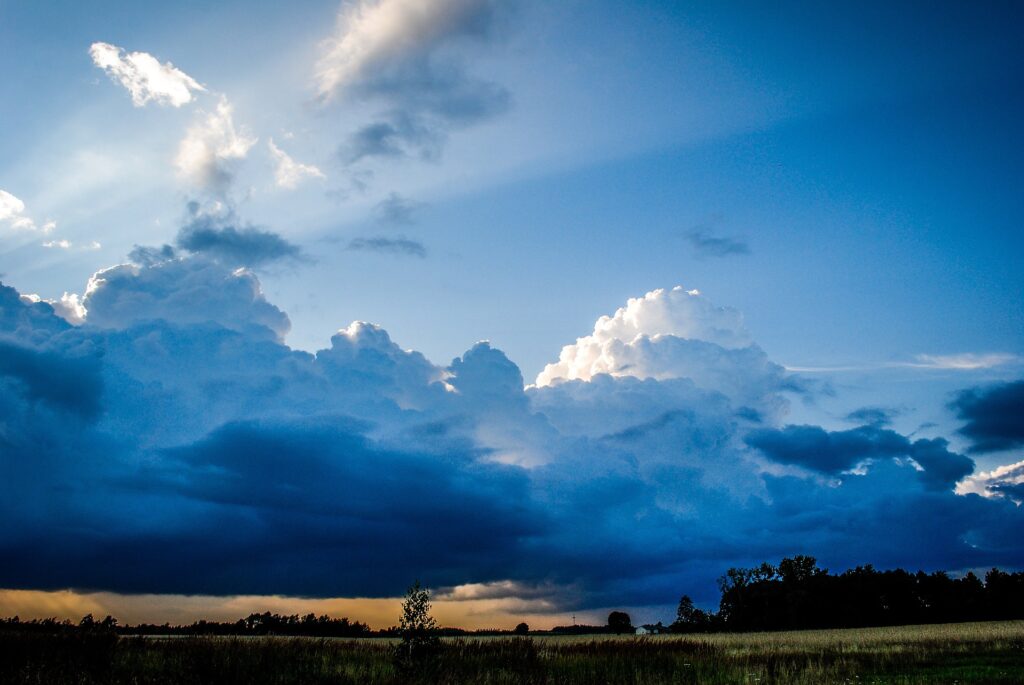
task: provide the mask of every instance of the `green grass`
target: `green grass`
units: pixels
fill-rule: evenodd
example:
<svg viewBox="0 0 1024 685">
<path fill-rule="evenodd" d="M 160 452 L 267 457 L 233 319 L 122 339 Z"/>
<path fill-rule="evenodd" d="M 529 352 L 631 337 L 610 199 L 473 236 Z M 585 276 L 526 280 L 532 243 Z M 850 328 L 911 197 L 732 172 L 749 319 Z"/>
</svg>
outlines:
<svg viewBox="0 0 1024 685">
<path fill-rule="evenodd" d="M 393 658 L 394 641 L 378 639 L 248 638 L 118 638 L 111 635 L 0 635 L 0 683 L 93 684 L 206 684 L 386 684 L 413 683 L 471 684 L 532 683 L 682 684 L 693 683 L 795 684 L 862 683 L 1024 683 L 1024 621 L 866 629 L 679 636 L 563 636 L 454 638 L 444 640 L 438 653 L 412 670 L 402 670 Z"/>
</svg>

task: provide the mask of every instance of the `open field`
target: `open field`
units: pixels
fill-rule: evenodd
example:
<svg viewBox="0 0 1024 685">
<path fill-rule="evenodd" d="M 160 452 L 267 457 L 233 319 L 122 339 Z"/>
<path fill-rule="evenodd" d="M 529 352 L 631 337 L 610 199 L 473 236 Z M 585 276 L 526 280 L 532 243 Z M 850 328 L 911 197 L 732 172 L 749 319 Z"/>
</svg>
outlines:
<svg viewBox="0 0 1024 685">
<path fill-rule="evenodd" d="M 335 684 L 460 683 L 629 683 L 633 684 L 702 683 L 1024 683 L 1024 621 L 866 629 L 736 634 L 637 637 L 627 636 L 538 636 L 527 638 L 462 638 L 445 640 L 437 653 L 414 669 L 404 669 L 393 659 L 394 641 L 377 639 L 253 638 L 185 638 L 167 639 L 119 638 L 111 634 L 49 636 L 10 633 L 0 636 L 0 683 L 90 684 L 95 683 L 218 683 Z"/>
</svg>

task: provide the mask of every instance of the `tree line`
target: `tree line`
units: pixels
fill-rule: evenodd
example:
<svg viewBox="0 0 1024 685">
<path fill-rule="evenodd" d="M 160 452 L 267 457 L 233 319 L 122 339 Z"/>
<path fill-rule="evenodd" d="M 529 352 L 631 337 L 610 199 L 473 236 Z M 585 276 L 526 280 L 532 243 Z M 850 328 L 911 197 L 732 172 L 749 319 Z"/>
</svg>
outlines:
<svg viewBox="0 0 1024 685">
<path fill-rule="evenodd" d="M 987 572 L 983 580 L 972 572 L 955 578 L 944 572 L 909 572 L 902 569 L 879 571 L 870 565 L 857 567 L 837 575 L 819 567 L 815 558 L 808 555 L 784 559 L 777 565 L 766 563 L 750 568 L 731 568 L 719 580 L 721 596 L 717 613 L 697 609 L 687 595 L 681 597 L 675 621 L 671 625 L 672 632 L 733 632 L 861 627 L 1019 619 L 1024 618 L 1024 572 L 1008 573 L 994 568 Z"/>
<path fill-rule="evenodd" d="M 65 632 L 110 632 L 129 635 L 260 636 L 359 637 L 368 637 L 374 634 L 368 625 L 345 617 L 333 618 L 326 615 L 287 615 L 266 612 L 252 614 L 236 621 L 223 622 L 199 620 L 189 625 L 151 624 L 121 625 L 117 619 L 110 616 L 98 621 L 90 614 L 81 619 L 77 624 L 68 620 L 60 621 L 54 618 L 39 619 L 24 621 L 17 617 L 0 619 L 0 630 L 16 630 L 24 632 L 56 633 Z"/>
</svg>

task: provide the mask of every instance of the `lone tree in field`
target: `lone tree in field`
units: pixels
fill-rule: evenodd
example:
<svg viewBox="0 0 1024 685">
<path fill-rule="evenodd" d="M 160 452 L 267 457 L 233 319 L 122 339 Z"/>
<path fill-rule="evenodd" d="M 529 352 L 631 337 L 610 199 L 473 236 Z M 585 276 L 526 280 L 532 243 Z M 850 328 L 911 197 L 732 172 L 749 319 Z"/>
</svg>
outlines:
<svg viewBox="0 0 1024 685">
<path fill-rule="evenodd" d="M 627 613 L 620 611 L 612 611 L 608 617 L 608 627 L 610 631 L 617 633 L 633 632 L 633 628 L 630 617 Z"/>
<path fill-rule="evenodd" d="M 437 623 L 430 613 L 431 606 L 429 592 L 422 588 L 418 579 L 408 590 L 404 599 L 399 624 L 402 640 L 398 648 L 399 662 L 407 666 L 420 662 L 431 655 L 439 645 L 439 640 L 435 632 L 438 627 Z"/>
</svg>

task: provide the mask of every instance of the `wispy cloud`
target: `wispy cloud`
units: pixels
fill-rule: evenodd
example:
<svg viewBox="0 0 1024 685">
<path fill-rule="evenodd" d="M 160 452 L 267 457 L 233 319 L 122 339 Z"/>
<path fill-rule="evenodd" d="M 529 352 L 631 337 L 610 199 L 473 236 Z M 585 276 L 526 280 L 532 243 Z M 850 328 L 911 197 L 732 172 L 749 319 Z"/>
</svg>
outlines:
<svg viewBox="0 0 1024 685">
<path fill-rule="evenodd" d="M 902 365 L 916 368 L 962 370 L 975 370 L 992 368 L 1012 363 L 1020 360 L 1020 357 L 1014 354 L 1000 353 L 987 353 L 983 354 L 963 353 L 964 354 L 944 355 L 918 354 L 915 362 Z"/>
<path fill-rule="evenodd" d="M 897 369 L 944 370 L 963 371 L 974 371 L 990 369 L 1021 362 L 1021 355 L 1007 353 L 964 353 L 949 355 L 918 354 L 910 361 L 885 362 L 827 366 L 813 366 L 787 365 L 786 369 L 791 372 L 808 373 L 825 373 L 864 372 Z"/>
<path fill-rule="evenodd" d="M 179 175 L 200 189 L 215 192 L 225 192 L 233 179 L 232 161 L 244 159 L 258 139 L 251 136 L 245 128 L 236 129 L 233 119 L 233 108 L 225 97 L 221 97 L 215 109 L 189 128 L 179 147 L 175 162 Z"/>
<path fill-rule="evenodd" d="M 392 238 L 378 236 L 367 238 L 356 238 L 349 242 L 347 250 L 368 251 L 413 256 L 422 258 L 426 256 L 426 247 L 420 242 L 402 237 Z"/>
<path fill-rule="evenodd" d="M 131 95 L 133 104 L 137 107 L 145 106 L 149 102 L 176 107 L 180 107 L 193 101 L 195 92 L 204 92 L 205 88 L 194 79 L 168 62 L 162 64 L 153 56 L 144 52 L 135 52 L 127 53 L 122 48 L 103 42 L 92 43 L 89 51 L 95 65 L 108 73 L 111 79 L 125 87 Z"/>
<path fill-rule="evenodd" d="M 502 86 L 467 75 L 461 60 L 452 53 L 451 46 L 471 42 L 482 43 L 491 35 L 499 4 L 490 0 L 363 0 L 347 5 L 341 13 L 335 33 L 324 44 L 324 53 L 317 65 L 315 75 L 320 101 L 329 102 L 346 96 L 382 106 L 382 112 L 354 132 L 338 152 L 344 163 L 351 164 L 367 158 L 415 156 L 428 159 L 437 157 L 450 130 L 480 122 L 507 110 L 512 99 Z"/>
<path fill-rule="evenodd" d="M 889 407 L 870 406 L 860 408 L 847 414 L 846 420 L 851 422 L 873 426 L 882 427 L 889 426 L 894 418 L 902 414 L 902 410 Z"/>
<path fill-rule="evenodd" d="M 415 213 L 427 205 L 424 203 L 409 199 L 393 191 L 387 197 L 376 204 L 373 210 L 379 223 L 395 225 L 410 225 L 415 223 Z"/>
<path fill-rule="evenodd" d="M 275 175 L 275 182 L 278 187 L 288 189 L 295 189 L 304 179 L 315 178 L 326 179 L 325 175 L 318 167 L 297 162 L 285 152 L 279 148 L 271 137 L 268 141 L 269 151 L 276 164 Z"/>
<path fill-rule="evenodd" d="M 687 237 L 697 257 L 724 257 L 736 255 L 745 255 L 750 254 L 749 245 L 744 241 L 731 237 L 717 236 L 706 229 L 699 229 L 688 232 Z"/>
</svg>

